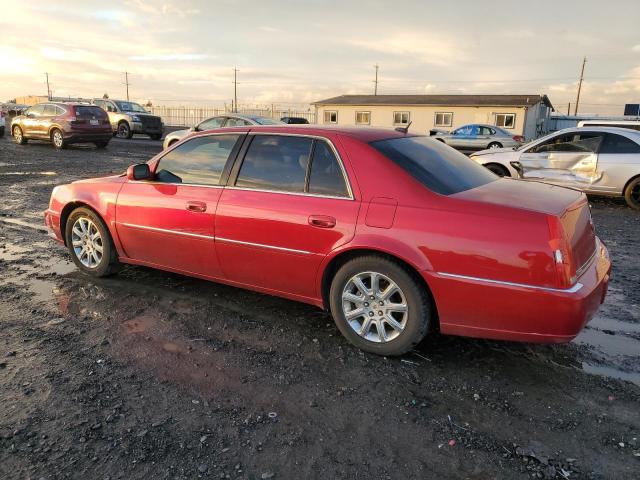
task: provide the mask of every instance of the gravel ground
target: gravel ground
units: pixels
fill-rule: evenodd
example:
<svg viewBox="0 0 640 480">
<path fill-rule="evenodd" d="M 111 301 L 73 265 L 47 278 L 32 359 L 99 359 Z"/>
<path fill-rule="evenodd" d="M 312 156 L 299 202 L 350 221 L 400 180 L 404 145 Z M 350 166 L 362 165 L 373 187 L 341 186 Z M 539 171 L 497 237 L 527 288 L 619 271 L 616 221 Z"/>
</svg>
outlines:
<svg viewBox="0 0 640 480">
<path fill-rule="evenodd" d="M 129 164 L 144 161 L 160 150 L 159 142 L 114 140 L 104 152 L 78 146 L 57 153 L 47 144 L 14 145 L 7 136 L 0 143 L 0 479 L 280 478 L 442 479 L 521 479 L 526 478 L 637 479 L 640 468 L 640 258 L 637 253 L 640 212 L 629 211 L 621 201 L 592 199 L 595 225 L 612 253 L 614 268 L 609 297 L 598 315 L 573 344 L 549 346 L 482 341 L 434 335 L 405 357 L 389 359 L 362 353 L 345 342 L 326 313 L 305 305 L 150 269 L 130 266 L 114 277 L 97 280 L 82 276 L 69 261 L 67 252 L 42 232 L 42 214 L 53 186 L 77 179 L 123 171 Z"/>
</svg>

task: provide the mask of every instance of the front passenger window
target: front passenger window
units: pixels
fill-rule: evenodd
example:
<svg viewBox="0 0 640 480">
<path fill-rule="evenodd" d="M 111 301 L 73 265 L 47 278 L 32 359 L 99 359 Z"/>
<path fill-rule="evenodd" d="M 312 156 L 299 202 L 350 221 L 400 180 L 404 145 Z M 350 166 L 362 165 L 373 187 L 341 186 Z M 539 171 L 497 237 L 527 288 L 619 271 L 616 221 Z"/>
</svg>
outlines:
<svg viewBox="0 0 640 480">
<path fill-rule="evenodd" d="M 210 135 L 212 136 L 197 137 L 185 142 L 167 153 L 160 160 L 156 170 L 156 180 L 160 182 L 205 185 L 219 185 L 220 179 L 225 166 L 234 147 L 240 135 Z"/>
</svg>

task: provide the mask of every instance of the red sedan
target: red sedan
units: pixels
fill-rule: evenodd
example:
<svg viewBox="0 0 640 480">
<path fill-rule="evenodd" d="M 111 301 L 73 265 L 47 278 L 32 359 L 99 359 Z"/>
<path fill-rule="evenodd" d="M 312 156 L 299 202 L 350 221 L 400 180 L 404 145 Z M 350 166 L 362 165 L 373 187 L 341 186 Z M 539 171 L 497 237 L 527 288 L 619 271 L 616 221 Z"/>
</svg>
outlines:
<svg viewBox="0 0 640 480">
<path fill-rule="evenodd" d="M 124 175 L 80 181 L 54 188 L 44 220 L 54 237 L 67 246 L 78 268 L 91 276 L 112 274 L 120 263 L 148 266 L 289 298 L 330 310 L 342 334 L 357 347 L 383 355 L 404 354 L 435 328 L 445 334 L 533 342 L 567 342 L 575 337 L 604 301 L 611 265 L 606 248 L 596 236 L 585 194 L 553 185 L 500 178 L 453 149 L 427 137 L 373 128 L 251 127 L 209 131 L 191 135 L 144 164 L 131 166 Z"/>
</svg>

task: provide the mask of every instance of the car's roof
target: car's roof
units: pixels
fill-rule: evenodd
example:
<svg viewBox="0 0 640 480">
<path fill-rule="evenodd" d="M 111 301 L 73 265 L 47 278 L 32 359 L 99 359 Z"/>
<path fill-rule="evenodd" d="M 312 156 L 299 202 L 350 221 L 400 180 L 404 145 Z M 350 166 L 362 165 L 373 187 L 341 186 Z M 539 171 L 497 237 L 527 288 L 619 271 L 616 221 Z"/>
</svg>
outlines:
<svg viewBox="0 0 640 480">
<path fill-rule="evenodd" d="M 610 126 L 584 126 L 582 127 L 572 127 L 560 130 L 553 132 L 554 134 L 561 133 L 584 132 L 596 132 L 611 133 L 636 136 L 640 136 L 640 131 L 634 129 L 628 128 Z"/>
<path fill-rule="evenodd" d="M 254 132 L 273 133 L 286 133 L 304 135 L 314 135 L 323 136 L 329 134 L 338 134 L 350 136 L 366 143 L 385 139 L 418 136 L 410 132 L 407 134 L 391 129 L 377 128 L 373 127 L 339 126 L 334 126 L 307 124 L 283 124 L 281 125 L 255 125 L 240 127 L 223 128 L 211 130 L 207 130 L 201 133 L 203 135 L 214 132 L 227 133 L 235 131 L 238 132 L 246 132 L 250 131 Z"/>
</svg>

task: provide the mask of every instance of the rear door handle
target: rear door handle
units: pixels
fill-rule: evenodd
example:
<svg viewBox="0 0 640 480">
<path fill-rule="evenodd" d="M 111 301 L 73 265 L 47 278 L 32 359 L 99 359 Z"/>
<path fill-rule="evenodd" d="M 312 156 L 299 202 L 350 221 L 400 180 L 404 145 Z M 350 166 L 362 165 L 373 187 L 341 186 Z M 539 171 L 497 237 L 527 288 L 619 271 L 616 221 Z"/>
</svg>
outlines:
<svg viewBox="0 0 640 480">
<path fill-rule="evenodd" d="M 331 228 L 335 227 L 336 223 L 336 219 L 334 217 L 323 215 L 311 215 L 308 219 L 308 223 L 312 226 L 323 228 Z"/>
<path fill-rule="evenodd" d="M 205 212 L 207 208 L 207 204 L 203 202 L 195 201 L 189 201 L 186 206 L 187 210 L 195 212 Z"/>
</svg>

